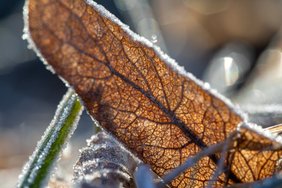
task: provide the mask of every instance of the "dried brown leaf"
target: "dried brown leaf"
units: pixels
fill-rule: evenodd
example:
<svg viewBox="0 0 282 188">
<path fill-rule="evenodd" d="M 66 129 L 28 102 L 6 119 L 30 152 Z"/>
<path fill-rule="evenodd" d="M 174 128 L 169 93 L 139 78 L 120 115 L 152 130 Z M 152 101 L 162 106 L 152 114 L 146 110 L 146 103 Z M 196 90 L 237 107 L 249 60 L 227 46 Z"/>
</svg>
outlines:
<svg viewBox="0 0 282 188">
<path fill-rule="evenodd" d="M 244 182 L 250 182 L 260 180 L 270 176 L 274 174 L 277 169 L 277 163 L 280 158 L 281 160 L 282 154 L 281 146 L 282 141 L 281 137 L 274 135 L 268 130 L 254 124 L 247 123 L 242 125 L 237 132 L 241 135 L 236 139 L 236 146 L 234 150 L 230 155 L 228 160 L 231 164 L 231 170 Z"/>
<path fill-rule="evenodd" d="M 30 43 L 35 45 L 39 55 L 78 93 L 87 108 L 89 114 L 99 121 L 102 127 L 111 133 L 129 149 L 146 163 L 150 164 L 153 170 L 161 176 L 185 162 L 187 158 L 212 145 L 224 141 L 230 133 L 235 131 L 238 124 L 244 120 L 239 114 L 234 112 L 233 108 L 217 96 L 204 89 L 202 84 L 173 64 L 172 60 L 165 56 L 149 42 L 135 35 L 105 10 L 91 1 L 78 0 L 74 1 L 58 0 L 29 0 L 26 5 L 27 27 L 32 39 Z M 172 182 L 172 187 L 203 187 L 211 179 L 219 161 L 219 154 L 211 154 L 201 159 L 194 167 L 187 170 Z M 248 163 L 237 164 L 237 160 L 231 160 L 234 164 L 230 170 L 228 161 L 224 165 L 224 173 L 220 175 L 215 185 L 220 186 L 248 181 L 252 181 L 269 176 L 266 172 L 272 171 L 273 166 L 267 167 L 257 176 L 246 176 L 242 171 L 250 171 L 257 166 L 252 166 Z M 273 160 L 272 156 L 259 158 L 257 162 L 264 161 Z M 240 162 L 242 157 L 235 155 L 233 159 L 237 157 Z"/>
<path fill-rule="evenodd" d="M 140 161 L 137 160 L 126 150 L 112 137 L 102 131 L 95 135 L 90 138 L 87 142 L 87 146 L 80 150 L 80 154 L 79 159 L 76 163 L 74 167 L 74 176 L 73 180 L 77 187 L 87 187 L 92 188 L 96 187 L 121 188 L 131 188 L 135 187 L 133 180 L 133 175 L 136 168 Z"/>
</svg>

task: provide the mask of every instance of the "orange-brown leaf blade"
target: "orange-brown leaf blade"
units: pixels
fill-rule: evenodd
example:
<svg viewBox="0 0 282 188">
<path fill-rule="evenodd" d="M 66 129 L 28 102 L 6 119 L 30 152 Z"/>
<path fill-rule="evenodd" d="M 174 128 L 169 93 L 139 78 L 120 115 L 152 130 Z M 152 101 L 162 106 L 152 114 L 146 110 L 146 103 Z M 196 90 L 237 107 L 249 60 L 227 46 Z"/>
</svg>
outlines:
<svg viewBox="0 0 282 188">
<path fill-rule="evenodd" d="M 282 158 L 282 137 L 273 134 L 268 130 L 266 130 L 261 127 L 254 124 L 247 123 L 242 125 L 238 130 L 240 136 L 237 140 L 237 146 L 233 153 L 230 156 L 231 168 L 234 173 L 244 182 L 250 182 L 263 179 L 272 175 L 276 172 L 277 168 L 277 164 L 278 160 Z"/>
<path fill-rule="evenodd" d="M 211 145 L 225 140 L 228 135 L 236 129 L 238 123 L 242 121 L 242 117 L 236 113 L 223 101 L 206 90 L 193 78 L 173 67 L 173 63 L 147 41 L 137 37 L 133 34 L 101 7 L 89 1 L 79 0 L 72 1 L 60 0 L 30 0 L 27 4 L 28 27 L 32 40 L 38 49 L 39 53 L 64 80 L 75 89 L 83 101 L 88 111 L 106 130 L 114 135 L 129 149 L 152 167 L 155 172 L 161 176 L 182 163 L 190 156 Z M 174 181 L 171 185 L 182 187 L 188 186 L 199 187 L 205 186 L 215 170 L 218 159 L 218 155 L 212 155 L 202 159 L 194 168 L 188 170 L 180 177 Z M 232 171 L 222 175 L 218 181 L 218 185 L 225 184 L 226 175 L 231 180 L 227 183 L 242 182 Z"/>
</svg>

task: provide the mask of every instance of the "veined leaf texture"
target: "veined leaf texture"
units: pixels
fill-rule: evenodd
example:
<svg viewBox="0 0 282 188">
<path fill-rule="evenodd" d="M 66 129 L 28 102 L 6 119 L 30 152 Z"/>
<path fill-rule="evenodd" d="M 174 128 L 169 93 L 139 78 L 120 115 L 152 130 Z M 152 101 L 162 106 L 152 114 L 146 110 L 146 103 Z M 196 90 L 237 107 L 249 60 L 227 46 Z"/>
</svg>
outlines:
<svg viewBox="0 0 282 188">
<path fill-rule="evenodd" d="M 245 120 L 240 114 L 236 113 L 232 105 L 228 104 L 220 97 L 205 89 L 202 84 L 189 74 L 185 72 L 168 57 L 146 40 L 133 33 L 116 18 L 103 8 L 90 0 L 28 0 L 25 8 L 26 22 L 26 31 L 31 37 L 29 41 L 44 60 L 64 81 L 74 88 L 84 103 L 90 115 L 94 117 L 106 131 L 112 134 L 132 152 L 152 167 L 153 171 L 162 176 L 186 161 L 188 157 L 192 156 L 211 145 L 224 141 L 230 133 L 236 131 L 238 124 Z M 220 186 L 253 181 L 267 177 L 273 174 L 276 161 L 279 157 L 279 152 L 270 152 L 272 156 L 264 155 L 253 155 L 254 160 L 243 152 L 238 151 L 224 163 L 223 172 L 217 179 L 213 186 Z M 194 167 L 189 169 L 171 183 L 172 187 L 205 187 L 211 179 L 220 159 L 220 154 L 213 154 L 201 159 Z M 263 168 L 256 169 L 256 162 L 261 163 Z M 265 162 L 271 157 L 270 165 Z"/>
</svg>

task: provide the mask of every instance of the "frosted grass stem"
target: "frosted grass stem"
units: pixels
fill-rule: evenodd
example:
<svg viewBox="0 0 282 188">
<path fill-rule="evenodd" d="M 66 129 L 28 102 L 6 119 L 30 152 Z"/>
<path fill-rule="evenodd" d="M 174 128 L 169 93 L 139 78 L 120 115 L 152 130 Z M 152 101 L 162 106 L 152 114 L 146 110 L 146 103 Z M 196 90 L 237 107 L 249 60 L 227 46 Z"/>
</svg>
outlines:
<svg viewBox="0 0 282 188">
<path fill-rule="evenodd" d="M 54 117 L 41 139 L 38 143 L 36 148 L 29 160 L 25 165 L 19 178 L 19 181 L 17 187 L 20 188 L 33 188 L 42 187 L 47 184 L 51 172 L 57 161 L 62 150 L 73 133 L 76 128 L 78 121 L 83 110 L 83 107 L 75 94 L 70 88 L 58 106 Z"/>
</svg>

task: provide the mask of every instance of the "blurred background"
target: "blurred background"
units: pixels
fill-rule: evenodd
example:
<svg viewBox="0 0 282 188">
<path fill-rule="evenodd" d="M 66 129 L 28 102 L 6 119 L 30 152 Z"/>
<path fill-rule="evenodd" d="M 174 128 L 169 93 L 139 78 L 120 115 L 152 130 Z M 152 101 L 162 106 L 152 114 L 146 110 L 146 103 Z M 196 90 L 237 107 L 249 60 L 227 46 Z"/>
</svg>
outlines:
<svg viewBox="0 0 282 188">
<path fill-rule="evenodd" d="M 261 124 L 270 125 L 282 122 L 280 106 L 282 102 L 282 37 L 281 32 L 282 0 L 219 0 L 215 1 L 203 0 L 122 0 L 108 1 L 96 0 L 118 17 L 133 30 L 158 45 L 189 72 L 193 73 L 196 77 L 209 83 L 214 88 L 247 111 L 252 111 L 275 114 L 274 118 L 266 121 L 262 118 Z M 34 149 L 37 142 L 52 119 L 57 106 L 67 88 L 57 76 L 46 70 L 44 66 L 32 51 L 28 49 L 26 41 L 22 40 L 23 21 L 22 8 L 25 0 L 0 0 L 0 177 L 1 187 L 14 187 L 21 168 Z M 66 161 L 74 161 L 78 154 L 78 149 L 85 145 L 85 140 L 95 133 L 95 127 L 85 112 L 72 139 L 72 157 L 65 155 Z"/>
</svg>

